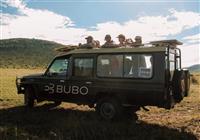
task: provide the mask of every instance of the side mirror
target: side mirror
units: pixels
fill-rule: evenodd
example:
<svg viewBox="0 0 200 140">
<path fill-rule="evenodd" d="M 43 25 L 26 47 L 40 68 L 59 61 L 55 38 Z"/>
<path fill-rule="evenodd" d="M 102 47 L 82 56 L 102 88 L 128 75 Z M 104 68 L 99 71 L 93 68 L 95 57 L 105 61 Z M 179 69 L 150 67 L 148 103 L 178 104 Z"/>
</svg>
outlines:
<svg viewBox="0 0 200 140">
<path fill-rule="evenodd" d="M 55 72 L 50 73 L 52 72 L 47 72 L 46 75 L 47 76 L 49 77 L 56 76 L 59 74 Z"/>
<path fill-rule="evenodd" d="M 51 76 L 57 76 L 59 74 L 55 72 L 51 73 L 50 72 Z"/>
</svg>

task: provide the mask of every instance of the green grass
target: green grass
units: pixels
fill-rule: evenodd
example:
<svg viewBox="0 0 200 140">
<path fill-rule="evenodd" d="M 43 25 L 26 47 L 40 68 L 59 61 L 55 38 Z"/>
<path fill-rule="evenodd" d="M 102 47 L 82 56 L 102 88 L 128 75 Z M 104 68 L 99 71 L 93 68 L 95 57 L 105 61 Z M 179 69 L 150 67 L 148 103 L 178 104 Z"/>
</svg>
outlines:
<svg viewBox="0 0 200 140">
<path fill-rule="evenodd" d="M 15 85 L 15 79 L 16 75 L 24 75 L 41 71 L 41 70 L 11 69 L 0 69 L 0 140 L 52 140 L 102 140 L 106 139 L 117 140 L 196 140 L 200 139 L 200 102 L 199 85 L 194 83 L 191 87 L 191 95 L 183 100 L 180 104 L 177 104 L 175 108 L 171 110 L 166 110 L 153 107 L 147 107 L 151 110 L 148 112 L 142 110 L 137 112 L 139 119 L 137 122 L 130 120 L 122 120 L 118 122 L 109 122 L 101 120 L 94 110 L 86 106 L 80 106 L 68 103 L 63 103 L 60 106 L 56 107 L 50 102 L 41 103 L 33 109 L 29 110 L 23 107 L 23 95 L 17 95 Z"/>
</svg>

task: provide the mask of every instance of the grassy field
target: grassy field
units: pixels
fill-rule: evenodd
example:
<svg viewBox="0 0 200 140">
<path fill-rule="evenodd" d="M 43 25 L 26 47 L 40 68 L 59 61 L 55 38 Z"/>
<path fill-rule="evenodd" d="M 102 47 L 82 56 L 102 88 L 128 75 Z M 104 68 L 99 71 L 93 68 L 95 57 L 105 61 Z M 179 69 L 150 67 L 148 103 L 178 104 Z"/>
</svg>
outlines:
<svg viewBox="0 0 200 140">
<path fill-rule="evenodd" d="M 32 110 L 28 110 L 23 107 L 23 96 L 16 93 L 15 80 L 16 75 L 24 75 L 39 72 L 43 70 L 10 69 L 0 69 L 0 140 L 77 140 L 102 140 L 106 139 L 121 140 L 200 140 L 200 87 L 198 83 L 200 76 L 199 74 L 194 74 L 193 83 L 191 86 L 190 96 L 184 99 L 181 103 L 176 105 L 174 109 L 170 110 L 166 110 L 153 107 L 147 107 L 151 110 L 147 112 L 143 110 L 137 112 L 140 119 L 136 122 L 130 120 L 117 122 L 108 122 L 100 120 L 94 110 L 86 106 L 78 106 L 74 104 L 64 103 L 58 107 L 53 106 L 53 104 L 49 102 L 42 103 Z"/>
</svg>

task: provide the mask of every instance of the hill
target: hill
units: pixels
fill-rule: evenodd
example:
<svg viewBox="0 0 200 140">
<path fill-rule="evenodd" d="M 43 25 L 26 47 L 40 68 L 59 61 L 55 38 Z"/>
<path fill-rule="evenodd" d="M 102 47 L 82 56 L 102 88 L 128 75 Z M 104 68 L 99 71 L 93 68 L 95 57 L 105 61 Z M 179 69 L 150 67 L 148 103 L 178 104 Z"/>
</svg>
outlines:
<svg viewBox="0 0 200 140">
<path fill-rule="evenodd" d="M 8 39 L 0 40 L 0 68 L 34 68 L 39 67 L 43 68 L 48 65 L 49 62 L 55 57 L 56 53 L 54 50 L 54 48 L 60 47 L 64 47 L 64 45 L 60 44 L 50 41 L 35 39 L 16 38 L 14 39 Z"/>
<path fill-rule="evenodd" d="M 190 72 L 200 72 L 200 64 L 197 64 L 193 65 L 187 68 L 187 70 L 188 68 Z"/>
</svg>

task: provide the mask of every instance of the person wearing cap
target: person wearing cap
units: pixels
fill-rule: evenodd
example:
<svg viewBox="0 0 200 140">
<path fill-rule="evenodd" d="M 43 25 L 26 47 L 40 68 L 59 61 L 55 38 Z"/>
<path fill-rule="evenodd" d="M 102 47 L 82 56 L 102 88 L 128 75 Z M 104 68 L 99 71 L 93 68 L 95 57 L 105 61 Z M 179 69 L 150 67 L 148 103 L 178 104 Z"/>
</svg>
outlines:
<svg viewBox="0 0 200 140">
<path fill-rule="evenodd" d="M 125 47 L 126 45 L 126 39 L 124 35 L 123 34 L 119 34 L 121 35 L 117 35 L 119 36 L 117 37 L 119 41 L 119 47 Z"/>
<path fill-rule="evenodd" d="M 113 48 L 114 46 L 114 41 L 112 40 L 110 35 L 108 33 L 105 37 L 105 41 L 107 41 L 100 47 L 105 48 Z"/>
<path fill-rule="evenodd" d="M 80 47 L 83 48 L 95 48 L 96 46 L 96 44 L 92 36 L 89 36 L 85 38 L 86 40 L 86 44 L 81 45 Z"/>
<path fill-rule="evenodd" d="M 135 38 L 135 42 L 133 43 L 133 47 L 140 47 L 142 44 L 142 37 L 140 36 L 136 36 Z"/>
<path fill-rule="evenodd" d="M 133 76 L 134 74 L 136 78 L 137 77 L 139 76 L 139 69 L 140 67 L 144 67 L 145 68 L 147 64 L 146 63 L 145 56 L 143 55 L 135 55 L 131 58 L 134 60 L 138 60 L 136 61 L 134 61 L 132 65 L 134 69 L 135 68 L 136 68 L 133 72 Z M 133 47 L 137 48 L 142 46 L 143 45 L 142 42 L 142 37 L 140 36 L 135 36 L 135 43 L 134 41 L 132 47 Z"/>
</svg>

